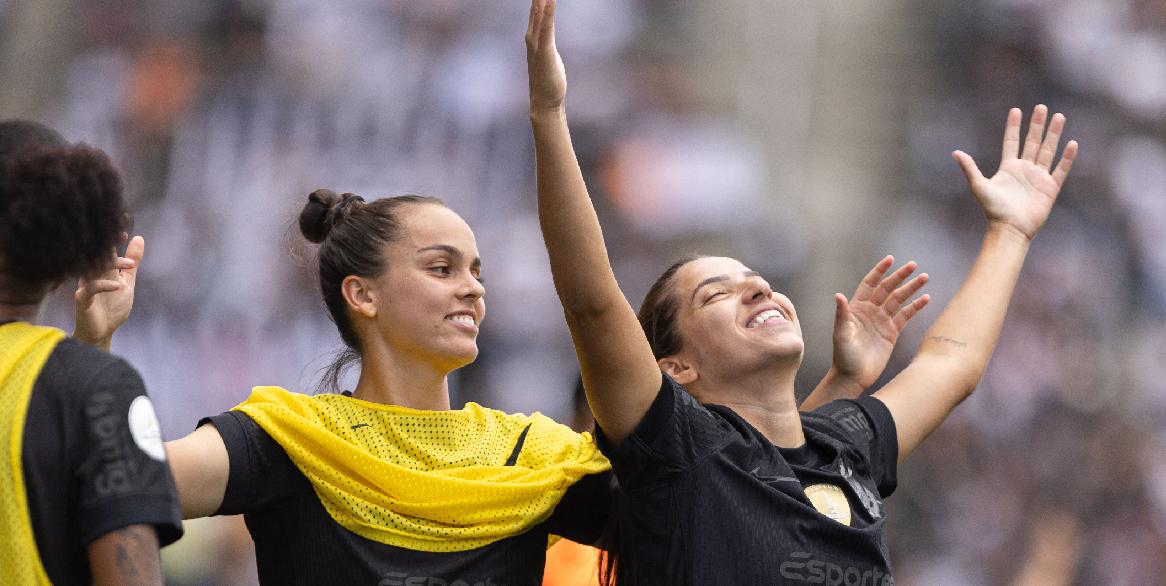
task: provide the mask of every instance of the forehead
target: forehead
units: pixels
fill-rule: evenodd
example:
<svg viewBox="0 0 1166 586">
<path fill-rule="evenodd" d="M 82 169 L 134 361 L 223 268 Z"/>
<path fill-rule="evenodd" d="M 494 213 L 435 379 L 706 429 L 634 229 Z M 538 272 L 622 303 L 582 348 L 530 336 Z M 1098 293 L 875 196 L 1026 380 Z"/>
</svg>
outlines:
<svg viewBox="0 0 1166 586">
<path fill-rule="evenodd" d="M 402 230 L 398 242 L 414 250 L 438 244 L 455 246 L 470 256 L 477 256 L 478 253 L 474 234 L 467 223 L 457 214 L 448 208 L 434 204 L 415 204 L 404 207 L 399 211 Z"/>
<path fill-rule="evenodd" d="M 692 261 L 681 267 L 677 273 L 677 286 L 682 291 L 690 293 L 698 284 L 707 279 L 722 275 L 727 275 L 731 277 L 739 277 L 743 273 L 751 270 L 738 260 L 725 257 L 704 257 Z"/>
</svg>

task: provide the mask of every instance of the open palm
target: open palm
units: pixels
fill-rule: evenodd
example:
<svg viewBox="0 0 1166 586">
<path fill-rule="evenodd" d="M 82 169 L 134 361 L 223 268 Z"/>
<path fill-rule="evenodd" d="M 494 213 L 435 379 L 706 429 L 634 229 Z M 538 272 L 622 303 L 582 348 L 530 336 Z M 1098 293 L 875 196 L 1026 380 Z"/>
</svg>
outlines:
<svg viewBox="0 0 1166 586">
<path fill-rule="evenodd" d="M 952 153 L 963 170 L 974 194 L 990 222 L 1009 226 L 1031 240 L 1045 223 L 1076 156 L 1078 148 L 1076 141 L 1067 142 L 1057 167 L 1052 167 L 1064 128 L 1065 117 L 1058 112 L 1048 122 L 1048 109 L 1043 105 L 1038 105 L 1034 110 L 1022 151 L 1020 142 L 1021 112 L 1018 108 L 1010 109 L 1007 120 L 1000 166 L 992 178 L 986 178 L 971 157 L 962 151 Z M 1046 120 L 1048 124 L 1047 135 L 1045 131 Z"/>
<path fill-rule="evenodd" d="M 834 353 L 834 368 L 842 375 L 867 388 L 876 382 L 886 365 L 903 328 L 930 300 L 928 294 L 908 301 L 929 280 L 926 272 L 903 284 L 916 268 L 916 263 L 910 262 L 884 278 L 894 260 L 889 255 L 876 264 L 859 285 L 850 300 L 840 293 L 835 295 L 836 309 L 833 339 Z"/>
</svg>

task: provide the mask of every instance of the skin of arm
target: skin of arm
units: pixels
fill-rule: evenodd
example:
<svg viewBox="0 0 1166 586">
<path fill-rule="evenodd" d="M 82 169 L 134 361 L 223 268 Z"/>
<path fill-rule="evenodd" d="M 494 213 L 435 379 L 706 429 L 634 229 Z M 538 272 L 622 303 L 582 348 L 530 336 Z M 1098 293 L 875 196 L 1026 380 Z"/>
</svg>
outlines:
<svg viewBox="0 0 1166 586">
<path fill-rule="evenodd" d="M 927 294 L 908 302 L 926 283 L 930 277 L 924 273 L 903 284 L 918 266 L 913 261 L 905 264 L 889 276 L 885 276 L 895 260 L 889 255 L 880 260 L 863 279 L 850 299 L 839 293 L 835 294 L 836 310 L 833 335 L 833 364 L 825 377 L 800 406 L 801 411 L 811 411 L 831 401 L 839 399 L 856 399 L 868 388 L 875 383 L 884 370 L 903 328 L 931 300 Z"/>
<path fill-rule="evenodd" d="M 553 21 L 556 4 L 554 0 L 533 0 L 526 39 L 530 80 L 531 119 L 536 149 L 536 168 L 539 216 L 554 281 L 579 359 L 587 397 L 599 425 L 611 441 L 617 445 L 633 432 L 655 397 L 661 383 L 661 372 L 634 312 L 616 282 L 605 247 L 601 229 L 572 146 L 564 106 L 566 90 L 565 72 L 555 45 Z"/>
<path fill-rule="evenodd" d="M 1014 288 L 1032 240 L 1046 219 L 1077 154 L 1077 142 L 1069 141 L 1055 170 L 1050 171 L 1064 125 L 1062 114 L 1053 116 L 1047 136 L 1041 142 L 1048 109 L 1036 106 L 1023 151 L 1019 153 L 1020 109 L 1009 111 L 1000 170 L 990 179 L 984 177 L 968 155 L 958 151 L 954 153 L 990 223 L 979 253 L 962 286 L 927 333 L 911 364 L 874 395 L 887 405 L 896 423 L 900 462 L 915 449 L 978 384 L 994 351 Z"/>
<path fill-rule="evenodd" d="M 175 481 L 184 519 L 209 516 L 217 512 L 222 504 L 229 475 L 229 457 L 222 437 L 214 425 L 207 424 L 183 438 L 166 443 L 168 458 Z"/>
<path fill-rule="evenodd" d="M 158 539 L 155 529 L 148 525 L 132 525 L 106 533 L 89 544 L 87 552 L 95 585 L 163 585 Z"/>
</svg>

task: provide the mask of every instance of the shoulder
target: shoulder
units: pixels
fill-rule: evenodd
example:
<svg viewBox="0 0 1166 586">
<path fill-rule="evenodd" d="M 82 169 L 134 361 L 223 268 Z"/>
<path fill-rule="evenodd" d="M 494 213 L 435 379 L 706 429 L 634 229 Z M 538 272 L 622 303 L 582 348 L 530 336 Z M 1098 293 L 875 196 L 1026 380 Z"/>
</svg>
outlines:
<svg viewBox="0 0 1166 586">
<path fill-rule="evenodd" d="M 72 382 L 88 382 L 98 378 L 128 376 L 140 381 L 137 371 L 123 359 L 72 338 L 65 338 L 60 341 L 50 355 L 42 372 L 42 378 Z"/>
</svg>

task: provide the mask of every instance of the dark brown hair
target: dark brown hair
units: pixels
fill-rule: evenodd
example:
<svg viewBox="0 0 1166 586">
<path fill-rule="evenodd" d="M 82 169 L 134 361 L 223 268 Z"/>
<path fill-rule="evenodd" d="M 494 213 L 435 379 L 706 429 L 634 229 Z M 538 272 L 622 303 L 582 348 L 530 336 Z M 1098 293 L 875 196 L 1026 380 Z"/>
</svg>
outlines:
<svg viewBox="0 0 1166 586">
<path fill-rule="evenodd" d="M 94 275 L 108 268 L 114 260 L 114 250 L 128 221 L 123 205 L 121 180 L 111 161 L 102 151 L 83 145 L 72 146 L 65 144 L 25 148 L 0 160 L 0 280 L 5 296 L 16 302 L 39 302 L 52 283 L 71 277 Z"/>
<path fill-rule="evenodd" d="M 400 238 L 400 209 L 406 205 L 423 204 L 445 205 L 439 198 L 419 195 L 404 195 L 365 202 L 361 197 L 351 193 L 338 194 L 332 190 L 320 189 L 311 193 L 299 217 L 299 228 L 308 241 L 319 244 L 317 255 L 319 282 L 324 303 L 347 348 L 343 351 L 326 371 L 322 386 L 332 391 L 337 388 L 340 376 L 346 368 L 360 359 L 361 353 L 360 341 L 348 317 L 347 304 L 341 291 L 341 284 L 346 277 L 352 275 L 369 278 L 377 277 L 389 269 L 385 255 L 386 246 Z"/>
<path fill-rule="evenodd" d="M 676 273 L 686 264 L 706 256 L 694 254 L 684 257 L 670 265 L 652 285 L 640 306 L 638 318 L 651 347 L 656 360 L 679 353 L 683 347 L 683 342 L 676 326 L 676 318 L 680 302 L 674 293 Z"/>
</svg>

